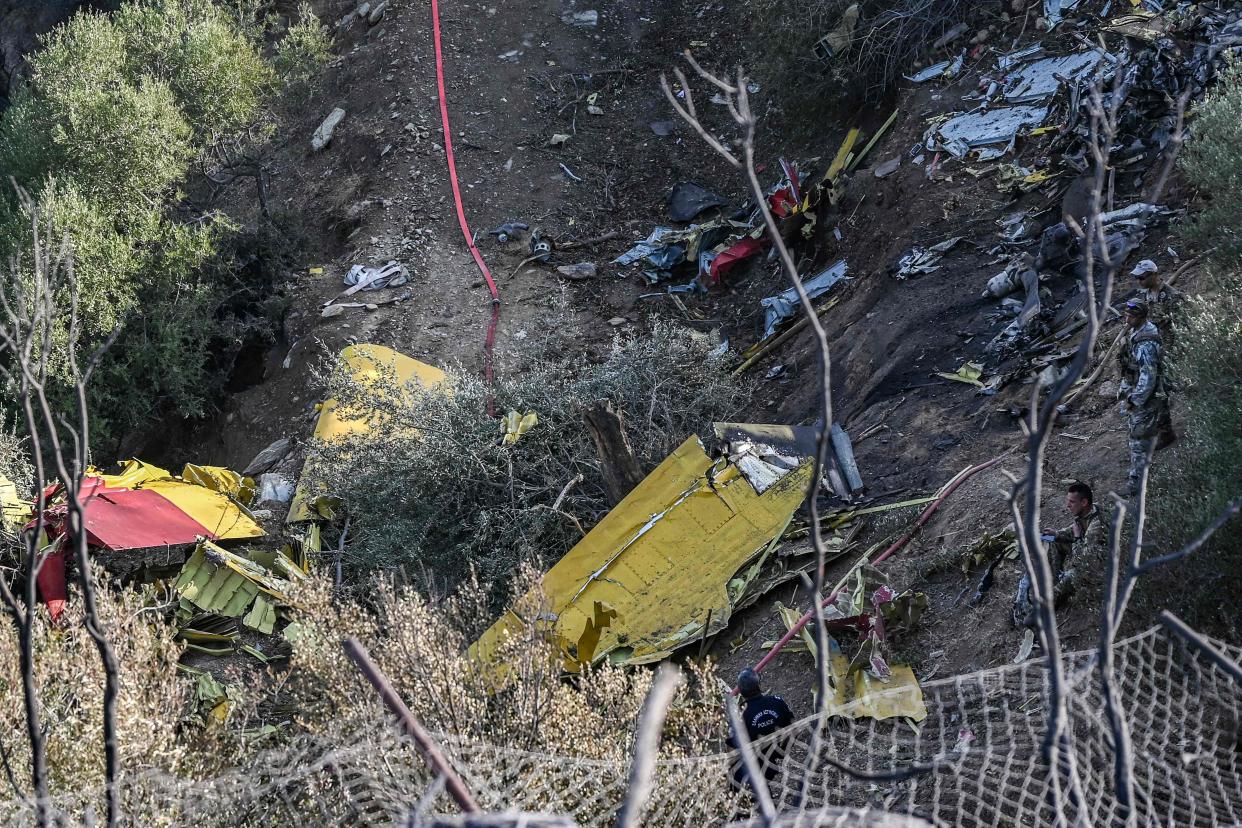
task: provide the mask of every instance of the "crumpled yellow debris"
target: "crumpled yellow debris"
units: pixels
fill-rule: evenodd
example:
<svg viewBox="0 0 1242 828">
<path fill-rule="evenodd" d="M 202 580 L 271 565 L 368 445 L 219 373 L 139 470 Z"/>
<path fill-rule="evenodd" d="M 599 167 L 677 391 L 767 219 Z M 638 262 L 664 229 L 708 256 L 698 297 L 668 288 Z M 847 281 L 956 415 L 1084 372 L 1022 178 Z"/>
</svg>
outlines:
<svg viewBox="0 0 1242 828">
<path fill-rule="evenodd" d="M 523 415 L 516 411 L 510 411 L 501 419 L 502 437 L 502 445 L 513 445 L 525 434 L 537 425 L 539 421 L 537 414 L 532 411 Z"/>
<path fill-rule="evenodd" d="M 927 717 L 927 710 L 921 689 L 911 667 L 899 664 L 889 664 L 891 674 L 887 682 L 875 677 L 867 669 L 859 669 L 842 651 L 839 644 L 830 635 L 829 640 L 830 691 L 825 710 L 828 716 L 837 715 L 852 719 L 863 718 L 885 719 L 897 717 L 907 717 L 918 723 Z"/>
<path fill-rule="evenodd" d="M 248 505 L 252 502 L 256 493 L 255 481 L 232 470 L 224 467 L 193 464 L 185 464 L 181 476 L 183 480 L 235 497 L 241 504 Z"/>
<path fill-rule="evenodd" d="M 983 367 L 981 363 L 971 362 L 965 362 L 955 373 L 936 372 L 936 376 L 946 379 L 961 382 L 983 388 L 985 386 L 981 379 L 983 372 Z"/>
<path fill-rule="evenodd" d="M 607 658 L 612 663 L 640 664 L 658 661 L 705 633 L 703 620 L 710 609 L 712 630 L 725 627 L 733 609 L 726 588 L 730 579 L 779 535 L 805 497 L 813 463 L 808 458 L 761 494 L 728 459 L 710 459 L 697 437 L 690 437 L 617 505 L 598 525 L 543 576 L 540 586 L 510 609 L 471 647 L 471 654 L 491 670 L 503 672 L 504 643 L 511 637 L 524 638 L 533 627 L 554 637 L 564 656 L 564 668 L 572 672 Z M 604 627 L 600 608 L 616 612 Z M 595 643 L 588 654 L 578 647 Z"/>
</svg>

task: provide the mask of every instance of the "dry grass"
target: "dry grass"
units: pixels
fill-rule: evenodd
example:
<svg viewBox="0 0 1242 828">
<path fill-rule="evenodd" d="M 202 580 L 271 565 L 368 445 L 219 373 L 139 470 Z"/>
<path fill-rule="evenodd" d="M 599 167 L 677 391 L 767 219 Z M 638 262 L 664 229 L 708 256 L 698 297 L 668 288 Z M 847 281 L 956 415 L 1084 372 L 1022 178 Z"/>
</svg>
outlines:
<svg viewBox="0 0 1242 828">
<path fill-rule="evenodd" d="M 202 728 L 188 719 L 191 712 L 190 683 L 175 670 L 182 649 L 157 614 L 147 609 L 142 595 L 130 591 L 112 593 L 100 605 L 100 613 L 119 656 L 122 692 L 118 704 L 118 739 L 122 747 L 123 769 L 129 774 L 154 766 L 174 773 L 214 766 L 207 752 L 212 739 L 198 740 Z M 41 719 L 46 733 L 49 782 L 52 791 L 87 790 L 101 786 L 104 779 L 102 743 L 103 671 L 94 645 L 81 622 L 80 606 L 71 604 L 58 628 L 51 625 L 45 611 L 39 610 L 35 633 L 35 674 L 42 704 Z M 21 793 L 14 791 L 6 777 L 0 783 L 10 797 L 28 794 L 29 766 L 17 639 L 10 623 L 0 628 L 0 730 L 12 772 Z"/>
<path fill-rule="evenodd" d="M 197 713 L 192 683 L 175 669 L 181 649 L 158 613 L 133 591 L 101 591 L 101 610 L 122 666 L 118 719 L 124 815 L 135 824 L 261 825 L 315 824 L 327 814 L 347 816 L 361 807 L 373 820 L 414 806 L 430 780 L 414 753 L 400 744 L 374 693 L 345 655 L 340 643 L 347 634 L 360 637 L 410 708 L 443 742 L 466 778 L 496 780 L 491 790 L 520 791 L 530 804 L 583 819 L 599 817 L 613 808 L 633 746 L 634 730 L 654 674 L 645 670 L 602 667 L 568 681 L 561 675 L 557 652 L 544 640 L 512 640 L 501 655 L 502 673 L 481 670 L 465 650 L 489 619 L 487 591 L 471 580 L 450 598 L 435 601 L 377 579 L 365 602 L 341 599 L 327 579 L 313 578 L 296 595 L 300 609 L 292 657 L 260 685 L 229 687 L 238 700 L 223 726 L 207 727 Z M 50 791 L 57 812 L 80 820 L 89 806 L 100 812 L 104 777 L 101 744 L 102 676 L 93 646 L 72 610 L 64 630 L 39 626 L 36 659 L 48 736 Z M 724 736 L 718 687 L 706 666 L 695 666 L 674 700 L 664 731 L 662 758 L 701 756 L 719 751 Z M 682 776 L 702 772 L 701 764 L 663 771 L 655 786 L 654 806 L 712 813 L 730 812 L 734 797 L 723 775 L 707 781 Z M 7 628 L 0 637 L 0 724 L 18 785 L 25 783 L 24 727 L 14 634 Z M 7 784 L 9 791 L 0 800 L 0 821 L 29 821 L 33 812 Z M 613 787 L 597 800 L 583 801 L 580 786 L 605 783 Z M 515 590 L 534 582 L 528 571 Z"/>
</svg>

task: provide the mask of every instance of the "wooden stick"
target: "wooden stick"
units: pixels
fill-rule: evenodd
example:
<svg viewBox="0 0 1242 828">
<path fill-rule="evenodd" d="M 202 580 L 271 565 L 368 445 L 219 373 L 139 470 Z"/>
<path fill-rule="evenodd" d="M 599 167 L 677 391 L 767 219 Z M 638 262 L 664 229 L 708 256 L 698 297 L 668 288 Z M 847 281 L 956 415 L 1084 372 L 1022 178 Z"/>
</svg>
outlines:
<svg viewBox="0 0 1242 828">
<path fill-rule="evenodd" d="M 1065 399 L 1061 404 L 1062 409 L 1066 408 L 1081 396 L 1101 375 L 1107 366 L 1111 365 L 1113 355 L 1125 336 L 1124 328 L 1117 336 L 1102 356 L 1099 364 L 1078 389 L 1067 395 Z"/>
<path fill-rule="evenodd" d="M 355 637 L 350 636 L 342 643 L 346 653 L 379 694 L 384 704 L 396 717 L 403 732 L 414 740 L 423 758 L 434 772 L 444 777 L 446 789 L 463 813 L 474 814 L 481 810 L 457 773 L 445 758 L 434 740 L 396 693 L 388 679 L 372 660 L 364 646 Z"/>
<path fill-rule="evenodd" d="M 706 614 L 703 630 L 703 635 L 698 654 L 698 660 L 703 661 L 709 638 L 708 630 L 709 630 L 713 612 L 713 608 L 709 608 Z"/>
<path fill-rule="evenodd" d="M 784 343 L 795 334 L 807 326 L 809 317 L 803 315 L 786 331 L 772 339 L 770 343 L 762 347 L 732 372 L 734 376 L 740 375 Z M 833 307 L 840 301 L 840 297 L 835 297 L 815 312 L 817 316 L 821 316 Z"/>
<path fill-rule="evenodd" d="M 619 235 L 618 231 L 609 231 L 599 236 L 579 241 L 572 241 L 561 244 L 558 243 L 556 249 L 563 250 L 592 246 L 598 244 L 617 238 Z"/>
</svg>

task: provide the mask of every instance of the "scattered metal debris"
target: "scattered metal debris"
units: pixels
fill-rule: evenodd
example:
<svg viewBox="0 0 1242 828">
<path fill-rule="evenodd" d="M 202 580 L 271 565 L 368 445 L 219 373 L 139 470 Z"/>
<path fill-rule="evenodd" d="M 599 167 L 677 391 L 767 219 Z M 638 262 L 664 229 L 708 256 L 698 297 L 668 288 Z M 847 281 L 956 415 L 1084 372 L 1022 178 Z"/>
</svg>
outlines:
<svg viewBox="0 0 1242 828">
<path fill-rule="evenodd" d="M 938 78 L 951 78 L 959 74 L 964 64 L 965 52 L 962 52 L 955 58 L 942 61 L 928 66 L 912 75 L 903 75 L 906 79 L 915 83 L 921 83 Z"/>
<path fill-rule="evenodd" d="M 943 149 L 958 159 L 964 158 L 974 150 L 974 157 L 979 160 L 999 158 L 1012 149 L 1017 136 L 1024 131 L 1041 125 L 1048 117 L 1049 107 L 1040 105 L 1022 105 L 988 110 L 980 110 L 954 115 L 930 128 L 924 137 L 927 150 Z"/>
<path fill-rule="evenodd" d="M 915 246 L 899 260 L 895 274 L 896 279 L 903 280 L 914 275 L 931 273 L 939 270 L 939 263 L 942 255 L 957 245 L 963 237 L 955 236 L 926 248 Z"/>
<path fill-rule="evenodd" d="M 780 293 L 760 300 L 765 312 L 764 331 L 764 338 L 773 336 L 778 326 L 799 311 L 800 303 L 796 290 L 792 287 Z M 848 270 L 847 262 L 843 259 L 827 267 L 819 273 L 803 282 L 803 287 L 810 298 L 814 299 L 824 294 L 839 282 L 849 278 L 846 274 Z"/>
</svg>

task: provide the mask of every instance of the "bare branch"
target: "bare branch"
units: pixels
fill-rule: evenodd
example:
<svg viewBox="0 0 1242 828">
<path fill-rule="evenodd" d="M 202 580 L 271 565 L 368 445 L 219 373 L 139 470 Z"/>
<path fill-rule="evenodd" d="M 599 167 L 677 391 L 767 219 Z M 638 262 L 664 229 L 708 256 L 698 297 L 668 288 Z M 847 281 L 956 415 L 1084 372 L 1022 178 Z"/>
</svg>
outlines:
<svg viewBox="0 0 1242 828">
<path fill-rule="evenodd" d="M 691 126 L 703 140 L 736 169 L 741 169 L 741 161 L 703 126 L 698 120 L 694 110 L 691 93 L 686 91 L 686 105 L 684 106 L 678 101 L 665 75 L 662 74 L 660 80 L 662 90 L 677 114 Z M 677 72 L 682 82 L 684 90 L 688 89 L 684 82 L 684 74 Z"/>
<path fill-rule="evenodd" d="M 642 813 L 651 793 L 655 764 L 658 754 L 663 726 L 670 705 L 681 682 L 680 673 L 674 665 L 664 663 L 657 671 L 640 716 L 635 737 L 634 755 L 629 776 L 626 796 L 617 815 L 617 828 L 635 828 L 641 824 Z"/>
<path fill-rule="evenodd" d="M 1159 620 L 1165 627 L 1179 636 L 1188 644 L 1213 663 L 1229 676 L 1236 682 L 1242 684 L 1242 667 L 1214 646 L 1204 637 L 1185 624 L 1177 615 L 1165 609 L 1158 616 Z"/>
<path fill-rule="evenodd" d="M 1134 575 L 1144 574 L 1156 568 L 1181 559 L 1190 555 L 1197 551 L 1210 540 L 1213 535 L 1242 510 L 1242 496 L 1229 504 L 1203 532 L 1180 550 L 1152 559 L 1135 568 Z"/>
<path fill-rule="evenodd" d="M 1161 171 L 1146 199 L 1149 203 L 1158 203 L 1162 197 L 1170 175 L 1185 139 L 1184 128 L 1186 111 L 1193 87 L 1188 85 L 1179 96 L 1174 107 L 1175 115 L 1175 127 L 1170 137 Z"/>
</svg>

